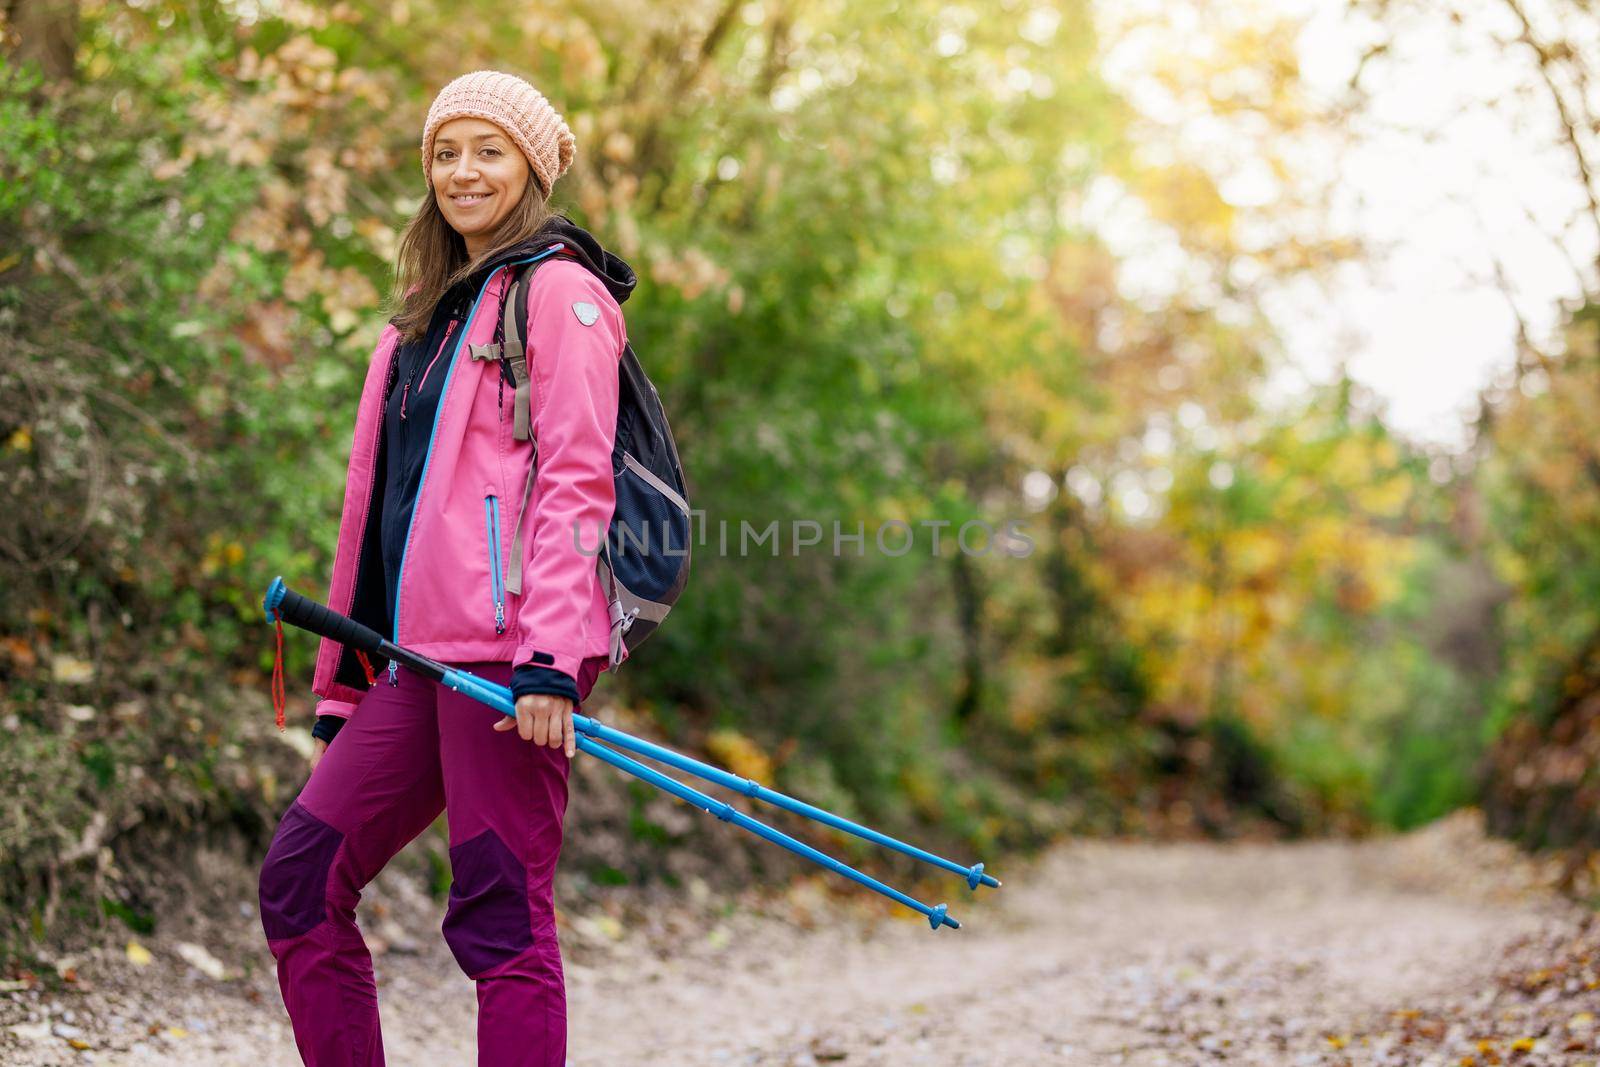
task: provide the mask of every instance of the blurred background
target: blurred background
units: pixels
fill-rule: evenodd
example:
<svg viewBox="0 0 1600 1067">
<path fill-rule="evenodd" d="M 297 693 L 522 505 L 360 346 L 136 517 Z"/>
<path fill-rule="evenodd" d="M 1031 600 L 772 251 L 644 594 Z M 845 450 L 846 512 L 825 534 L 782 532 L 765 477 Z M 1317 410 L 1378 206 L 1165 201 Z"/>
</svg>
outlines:
<svg viewBox="0 0 1600 1067">
<path fill-rule="evenodd" d="M 326 592 L 358 388 L 382 323 L 399 229 L 425 192 L 416 150 L 428 101 L 455 74 L 489 66 L 529 77 L 576 131 L 577 157 L 553 201 L 639 271 L 628 333 L 666 401 L 696 504 L 715 522 L 864 524 L 865 553 L 696 554 L 689 589 L 662 631 L 596 693 L 641 731 L 928 848 L 1004 858 L 1069 834 L 1287 837 L 1412 827 L 1468 805 L 1525 847 L 1564 849 L 1569 881 L 1584 892 L 1600 830 L 1600 273 L 1600 28 L 1584 0 L 1125 2 L 741 0 L 671 4 L 468 0 L 0 0 L 0 783 L 0 924 L 9 943 L 87 922 L 154 923 L 141 873 L 204 841 L 235 840 L 257 857 L 304 773 L 314 638 L 286 631 L 291 730 L 277 734 L 267 696 L 274 644 L 258 603 L 273 575 L 318 599 Z M 571 875 L 599 885 L 682 880 L 670 857 L 746 844 L 655 815 L 656 797 L 596 778 L 593 825 L 563 856 Z M 1034 547 L 1026 556 L 917 548 L 894 557 L 873 548 L 880 523 L 1016 519 Z M 439 894 L 449 883 L 442 835 L 418 843 Z"/>
</svg>

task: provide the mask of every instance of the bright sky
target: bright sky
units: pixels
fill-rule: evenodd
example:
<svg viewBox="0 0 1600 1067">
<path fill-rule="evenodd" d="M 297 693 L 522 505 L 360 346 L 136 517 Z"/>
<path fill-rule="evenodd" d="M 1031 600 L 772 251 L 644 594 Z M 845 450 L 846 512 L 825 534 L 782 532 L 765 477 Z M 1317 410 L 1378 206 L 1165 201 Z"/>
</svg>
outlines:
<svg viewBox="0 0 1600 1067">
<path fill-rule="evenodd" d="M 1495 278 L 1497 259 L 1510 285 L 1517 308 L 1539 341 L 1547 341 L 1559 314 L 1558 302 L 1581 291 L 1572 263 L 1594 264 L 1598 242 L 1591 224 L 1569 227 L 1561 248 L 1551 239 L 1582 205 L 1580 185 L 1545 93 L 1527 91 L 1536 75 L 1530 54 L 1519 46 L 1498 43 L 1518 32 L 1498 5 L 1483 5 L 1475 23 L 1455 27 L 1433 10 L 1412 16 L 1387 56 L 1371 65 L 1362 82 L 1372 91 L 1371 106 L 1351 131 L 1355 143 L 1327 161 L 1340 167 L 1334 222 L 1385 250 L 1370 266 L 1340 275 L 1331 291 L 1291 289 L 1274 293 L 1266 306 L 1284 339 L 1292 368 L 1275 385 L 1282 392 L 1333 376 L 1341 361 L 1385 402 L 1390 423 L 1411 436 L 1444 445 L 1460 445 L 1479 391 L 1511 365 L 1517 318 Z M 1311 88 L 1333 95 L 1347 82 L 1374 29 L 1349 16 L 1346 4 L 1331 0 L 1261 0 L 1256 6 L 1311 15 L 1296 45 L 1302 72 Z M 1171 276 L 1171 257 L 1150 256 L 1150 244 L 1136 240 L 1127 280 L 1136 289 L 1164 269 Z M 1107 73 L 1148 113 L 1137 83 L 1138 59 L 1112 53 Z M 1169 1 L 1160 5 L 1165 26 L 1183 34 L 1184 12 Z M 1178 137 L 1193 140 L 1194 118 L 1168 114 Z M 1118 11 L 1147 6 L 1139 0 L 1119 0 Z M 1231 164 L 1246 175 L 1248 160 Z"/>
</svg>

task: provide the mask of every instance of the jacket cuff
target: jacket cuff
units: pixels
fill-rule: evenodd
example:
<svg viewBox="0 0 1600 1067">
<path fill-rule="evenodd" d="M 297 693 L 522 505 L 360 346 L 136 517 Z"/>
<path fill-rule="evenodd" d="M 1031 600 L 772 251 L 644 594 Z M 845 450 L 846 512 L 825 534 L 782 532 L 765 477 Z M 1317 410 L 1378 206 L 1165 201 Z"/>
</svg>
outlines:
<svg viewBox="0 0 1600 1067">
<path fill-rule="evenodd" d="M 331 743 L 338 733 L 343 727 L 347 719 L 336 715 L 320 714 L 317 718 L 316 722 L 313 726 L 311 732 L 313 738 Z"/>
<path fill-rule="evenodd" d="M 357 705 L 353 702 L 331 699 L 323 699 L 315 705 L 315 713 L 319 719 L 326 717 L 335 717 L 341 719 L 348 719 L 353 713 Z"/>
<path fill-rule="evenodd" d="M 528 666 L 544 666 L 575 679 L 579 673 L 583 657 L 579 655 L 546 651 L 527 644 L 518 648 L 513 656 L 512 662 L 516 668 Z"/>
<path fill-rule="evenodd" d="M 525 664 L 514 669 L 511 687 L 514 698 L 519 699 L 523 696 L 533 694 L 545 694 L 565 697 L 576 706 L 580 700 L 575 679 L 570 675 L 547 667 Z"/>
</svg>

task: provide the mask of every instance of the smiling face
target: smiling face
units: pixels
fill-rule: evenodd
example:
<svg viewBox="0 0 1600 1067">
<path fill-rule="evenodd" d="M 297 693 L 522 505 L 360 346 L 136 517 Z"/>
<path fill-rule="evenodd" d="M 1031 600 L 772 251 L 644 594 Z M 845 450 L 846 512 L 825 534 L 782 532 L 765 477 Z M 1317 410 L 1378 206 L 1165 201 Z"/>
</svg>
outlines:
<svg viewBox="0 0 1600 1067">
<path fill-rule="evenodd" d="M 430 164 L 435 199 L 448 224 L 463 236 L 469 255 L 477 255 L 500 222 L 522 198 L 529 182 L 534 180 L 527 159 L 500 126 L 478 117 L 458 117 L 442 124 L 435 133 Z"/>
</svg>

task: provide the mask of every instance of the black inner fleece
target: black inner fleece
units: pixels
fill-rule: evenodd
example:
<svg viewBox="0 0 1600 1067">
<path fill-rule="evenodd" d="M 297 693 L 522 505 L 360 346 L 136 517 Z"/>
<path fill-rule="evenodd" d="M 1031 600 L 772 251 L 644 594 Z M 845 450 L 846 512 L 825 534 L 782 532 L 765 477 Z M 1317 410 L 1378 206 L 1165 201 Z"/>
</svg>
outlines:
<svg viewBox="0 0 1600 1067">
<path fill-rule="evenodd" d="M 468 305 L 453 292 L 437 304 L 425 338 L 404 344 L 398 349 L 393 383 L 388 392 L 382 433 L 388 441 L 385 475 L 386 488 L 381 514 L 381 541 L 384 573 L 386 616 L 390 624 L 385 633 L 393 634 L 397 581 L 410 522 L 420 484 L 434 422 L 449 367 L 449 352 L 443 346 L 447 330 L 465 317 Z M 457 339 L 453 331 L 450 340 L 452 349 Z"/>
</svg>

